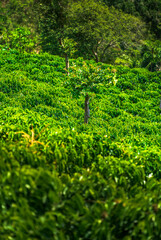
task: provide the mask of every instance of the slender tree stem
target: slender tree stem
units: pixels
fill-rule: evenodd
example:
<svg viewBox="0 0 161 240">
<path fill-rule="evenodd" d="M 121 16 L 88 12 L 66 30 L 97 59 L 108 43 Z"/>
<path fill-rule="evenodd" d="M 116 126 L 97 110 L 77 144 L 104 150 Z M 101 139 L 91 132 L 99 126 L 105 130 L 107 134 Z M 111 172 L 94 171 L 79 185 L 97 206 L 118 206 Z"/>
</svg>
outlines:
<svg viewBox="0 0 161 240">
<path fill-rule="evenodd" d="M 86 94 L 85 99 L 85 112 L 84 123 L 87 124 L 88 123 L 88 119 L 90 116 L 89 102 L 90 97 L 88 96 L 90 95 Z"/>
</svg>

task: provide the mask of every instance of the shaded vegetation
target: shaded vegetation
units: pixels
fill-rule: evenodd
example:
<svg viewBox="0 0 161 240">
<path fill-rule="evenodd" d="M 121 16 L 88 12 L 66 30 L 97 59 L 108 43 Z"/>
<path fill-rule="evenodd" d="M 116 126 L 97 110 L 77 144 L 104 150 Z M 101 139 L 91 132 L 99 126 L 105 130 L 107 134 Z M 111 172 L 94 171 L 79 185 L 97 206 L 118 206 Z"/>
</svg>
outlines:
<svg viewBox="0 0 161 240">
<path fill-rule="evenodd" d="M 124 1 L 116 0 L 115 1 L 105 0 L 100 1 L 96 0 L 83 0 L 79 1 L 71 0 L 50 0 L 46 1 L 38 0 L 9 0 L 11 1 L 2 0 L 0 4 L 0 44 L 4 47 L 17 49 L 22 52 L 46 52 L 65 57 L 67 69 L 69 65 L 68 59 L 82 57 L 85 59 L 93 59 L 97 62 L 102 62 L 112 64 L 122 65 L 132 67 L 145 67 L 151 71 L 156 71 L 161 69 L 161 16 L 161 5 L 160 0 L 148 0 L 134 1 L 128 0 Z"/>
</svg>

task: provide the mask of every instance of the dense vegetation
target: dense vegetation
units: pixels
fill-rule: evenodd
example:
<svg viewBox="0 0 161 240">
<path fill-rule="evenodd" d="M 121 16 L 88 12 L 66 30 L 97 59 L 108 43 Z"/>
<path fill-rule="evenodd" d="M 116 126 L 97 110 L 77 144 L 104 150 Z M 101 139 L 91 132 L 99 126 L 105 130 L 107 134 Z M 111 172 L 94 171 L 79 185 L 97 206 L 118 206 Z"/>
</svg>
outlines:
<svg viewBox="0 0 161 240">
<path fill-rule="evenodd" d="M 72 58 L 82 57 L 85 59 L 93 59 L 97 62 L 104 62 L 110 64 L 120 64 L 132 67 L 147 67 L 150 71 L 161 70 L 161 4 L 160 0 L 111 0 L 52 0 L 2 0 L 0 4 L 0 44 L 11 48 L 15 48 L 22 52 L 46 52 Z"/>
<path fill-rule="evenodd" d="M 138 240 L 155 240 L 161 238 L 161 134 L 161 0 L 17 0 L 0 0 L 0 212 L 0 240 Z"/>
<path fill-rule="evenodd" d="M 157 38 L 161 38 L 161 4 L 160 0 L 139 0 L 141 1 L 133 0 L 101 0 L 104 2 L 109 6 L 113 6 L 116 8 L 120 9 L 129 14 L 130 14 L 141 17 L 143 21 L 145 21 L 147 25 L 151 32 L 153 32 L 156 36 Z"/>
<path fill-rule="evenodd" d="M 85 61 L 81 58 L 70 61 L 70 76 L 66 74 L 64 58 L 47 54 L 24 54 L 17 51 L 2 48 L 0 52 L 0 169 L 1 176 L 0 185 L 0 207 L 1 211 L 0 220 L 0 235 L 2 240 L 28 239 L 35 240 L 60 239 L 64 240 L 68 239 L 117 240 L 160 239 L 161 229 L 160 225 L 161 209 L 160 189 L 161 183 L 161 119 L 160 110 L 161 72 L 150 72 L 144 69 L 130 69 L 126 67 L 108 65 L 91 61 Z M 90 115 L 89 124 L 84 124 L 84 96 L 87 92 L 91 96 L 90 103 Z"/>
</svg>

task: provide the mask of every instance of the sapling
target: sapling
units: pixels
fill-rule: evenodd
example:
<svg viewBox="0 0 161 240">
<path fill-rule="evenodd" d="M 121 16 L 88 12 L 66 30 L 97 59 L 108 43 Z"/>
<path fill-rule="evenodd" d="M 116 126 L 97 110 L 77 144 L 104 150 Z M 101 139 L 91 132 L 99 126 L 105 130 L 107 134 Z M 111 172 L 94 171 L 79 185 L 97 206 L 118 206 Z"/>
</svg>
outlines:
<svg viewBox="0 0 161 240">
<path fill-rule="evenodd" d="M 65 57 L 66 67 L 67 75 L 69 75 L 69 57 L 73 56 L 73 54 L 74 54 L 76 50 L 75 47 L 77 43 L 73 41 L 75 40 L 71 39 L 68 39 L 70 38 L 66 37 L 62 39 L 59 39 L 59 44 L 60 42 L 61 49 Z"/>
</svg>

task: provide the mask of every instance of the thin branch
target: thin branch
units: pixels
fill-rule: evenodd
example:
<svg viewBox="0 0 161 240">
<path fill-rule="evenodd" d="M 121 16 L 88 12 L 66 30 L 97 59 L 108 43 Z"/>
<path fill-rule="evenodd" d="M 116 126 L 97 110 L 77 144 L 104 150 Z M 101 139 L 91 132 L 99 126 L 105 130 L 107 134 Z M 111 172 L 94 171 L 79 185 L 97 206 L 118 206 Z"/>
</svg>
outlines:
<svg viewBox="0 0 161 240">
<path fill-rule="evenodd" d="M 108 48 L 109 48 L 115 45 L 115 42 L 112 42 L 110 43 L 105 47 L 101 56 L 101 63 L 102 61 L 104 56 Z"/>
</svg>

